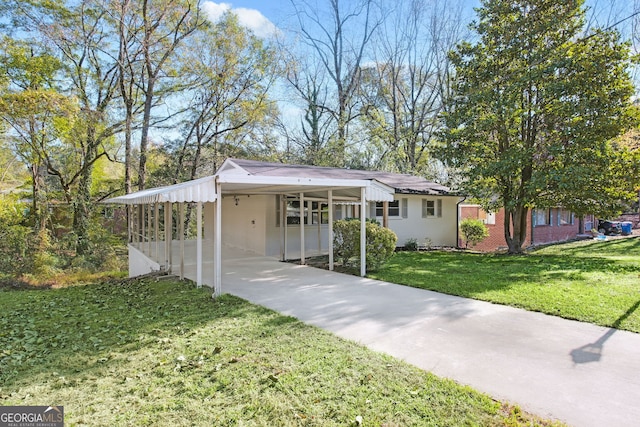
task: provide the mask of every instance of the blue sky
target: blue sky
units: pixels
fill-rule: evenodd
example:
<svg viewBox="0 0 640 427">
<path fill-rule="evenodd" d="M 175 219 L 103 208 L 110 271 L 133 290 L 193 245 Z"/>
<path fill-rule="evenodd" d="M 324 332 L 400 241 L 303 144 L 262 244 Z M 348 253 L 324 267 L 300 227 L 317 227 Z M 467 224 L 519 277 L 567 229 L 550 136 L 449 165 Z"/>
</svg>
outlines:
<svg viewBox="0 0 640 427">
<path fill-rule="evenodd" d="M 213 15 L 229 9 L 233 10 L 239 17 L 241 24 L 251 29 L 260 37 L 266 37 L 278 28 L 285 29 L 295 25 L 293 8 L 290 0 L 208 0 L 204 2 L 206 11 Z M 603 25 L 614 22 L 630 14 L 638 0 L 587 0 L 586 4 L 592 11 L 597 23 Z M 479 5 L 480 0 L 463 0 L 469 12 L 469 16 L 473 15 L 472 8 Z M 316 4 L 318 8 L 326 7 L 328 0 L 307 0 L 307 3 Z M 395 0 L 383 0 L 383 2 L 395 3 Z M 342 4 L 347 4 L 351 0 L 342 0 Z"/>
</svg>

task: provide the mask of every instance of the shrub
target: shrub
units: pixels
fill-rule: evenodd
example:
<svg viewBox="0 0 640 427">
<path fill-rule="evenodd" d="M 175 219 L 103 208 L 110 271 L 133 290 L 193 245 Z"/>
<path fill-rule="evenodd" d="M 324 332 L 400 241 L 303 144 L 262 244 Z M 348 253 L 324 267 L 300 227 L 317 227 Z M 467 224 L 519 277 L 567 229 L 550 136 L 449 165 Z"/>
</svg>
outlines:
<svg viewBox="0 0 640 427">
<path fill-rule="evenodd" d="M 382 265 L 394 254 L 397 238 L 394 232 L 373 222 L 366 221 L 366 263 L 368 268 L 375 269 Z M 355 258 L 359 259 L 360 255 L 360 220 L 339 220 L 334 223 L 334 253 L 344 266 L 348 265 L 351 260 Z"/>
<path fill-rule="evenodd" d="M 489 234 L 488 230 L 484 223 L 480 219 L 466 218 L 460 222 L 460 230 L 463 237 L 465 241 L 465 247 L 468 247 L 469 243 L 473 246 L 480 242 L 490 235 Z"/>
<path fill-rule="evenodd" d="M 404 249 L 408 251 L 417 251 L 418 249 L 418 243 L 417 239 L 413 238 L 411 238 L 407 240 L 404 245 Z"/>
<path fill-rule="evenodd" d="M 16 197 L 10 196 L 0 196 L 0 272 L 17 276 L 23 273 L 32 264 L 31 253 L 29 249 L 30 244 L 33 240 L 33 234 L 31 228 L 23 225 L 24 218 L 23 213 L 25 209 L 25 204 L 18 201 Z"/>
</svg>

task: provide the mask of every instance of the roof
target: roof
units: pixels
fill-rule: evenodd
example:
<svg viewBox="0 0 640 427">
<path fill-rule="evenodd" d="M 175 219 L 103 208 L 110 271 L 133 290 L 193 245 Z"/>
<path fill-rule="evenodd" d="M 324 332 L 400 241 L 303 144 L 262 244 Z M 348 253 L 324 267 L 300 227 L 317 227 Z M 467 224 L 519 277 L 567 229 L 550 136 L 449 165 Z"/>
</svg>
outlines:
<svg viewBox="0 0 640 427">
<path fill-rule="evenodd" d="M 230 158 L 225 161 L 215 175 L 173 185 L 148 189 L 106 200 L 105 203 L 144 204 L 172 202 L 213 202 L 220 196 L 226 194 L 292 194 L 305 193 L 307 197 L 324 198 L 328 190 L 332 190 L 335 203 L 355 201 L 359 200 L 362 188 L 366 190 L 366 201 L 393 201 L 393 193 L 447 196 L 455 196 L 449 188 L 412 175 L 384 172 L 276 163 Z M 216 193 L 216 178 L 220 186 L 221 195 Z"/>
<path fill-rule="evenodd" d="M 106 200 L 105 203 L 118 203 L 135 205 L 138 204 L 145 204 L 169 202 L 175 203 L 184 202 L 211 202 L 215 201 L 217 197 L 215 189 L 215 176 L 209 176 L 202 178 L 169 186 L 147 189 Z"/>
<path fill-rule="evenodd" d="M 366 180 L 376 180 L 394 189 L 396 193 L 407 194 L 416 194 L 450 196 L 457 196 L 448 187 L 429 181 L 423 178 L 407 174 L 402 174 L 387 172 L 338 168 L 301 165 L 296 165 L 240 159 L 229 158 L 220 169 L 220 173 L 225 171 L 225 164 L 236 165 L 247 173 L 254 176 L 279 176 L 307 178 L 327 178 L 345 180 L 351 179 Z"/>
</svg>

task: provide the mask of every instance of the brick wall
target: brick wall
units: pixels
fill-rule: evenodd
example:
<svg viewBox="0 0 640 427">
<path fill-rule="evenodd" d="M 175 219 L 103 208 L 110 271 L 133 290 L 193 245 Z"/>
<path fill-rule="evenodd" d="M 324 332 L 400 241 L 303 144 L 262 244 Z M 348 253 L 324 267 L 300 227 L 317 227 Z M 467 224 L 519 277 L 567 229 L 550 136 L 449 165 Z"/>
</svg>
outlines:
<svg viewBox="0 0 640 427">
<path fill-rule="evenodd" d="M 506 249 L 507 245 L 504 236 L 504 227 L 503 227 L 505 215 L 504 208 L 495 213 L 495 224 L 485 224 L 490 235 L 486 239 L 474 246 L 469 248 L 475 250 L 489 252 Z M 471 218 L 480 218 L 484 219 L 486 215 L 479 205 L 460 205 L 460 219 Z M 527 231 L 527 236 L 524 247 L 530 245 L 530 230 L 528 226 Z M 464 248 L 464 241 L 460 241 L 459 245 Z M 530 223 L 530 216 L 527 222 Z"/>
<path fill-rule="evenodd" d="M 548 213 L 548 223 L 543 225 L 535 225 L 533 228 L 533 244 L 538 245 L 575 239 L 579 232 L 579 222 L 577 218 L 573 218 L 573 224 L 565 224 L 559 225 L 560 209 L 551 209 Z M 495 215 L 495 224 L 485 224 L 489 232 L 489 237 L 470 249 L 487 252 L 506 249 L 507 247 L 504 235 L 504 226 L 503 228 L 505 214 L 504 209 L 500 209 Z M 471 218 L 476 218 L 485 219 L 486 215 L 479 205 L 460 205 L 460 219 Z M 531 237 L 532 212 L 530 212 L 527 221 L 527 230 L 526 239 L 523 247 L 531 246 L 532 242 Z M 459 245 L 464 247 L 464 242 L 460 240 Z"/>
</svg>

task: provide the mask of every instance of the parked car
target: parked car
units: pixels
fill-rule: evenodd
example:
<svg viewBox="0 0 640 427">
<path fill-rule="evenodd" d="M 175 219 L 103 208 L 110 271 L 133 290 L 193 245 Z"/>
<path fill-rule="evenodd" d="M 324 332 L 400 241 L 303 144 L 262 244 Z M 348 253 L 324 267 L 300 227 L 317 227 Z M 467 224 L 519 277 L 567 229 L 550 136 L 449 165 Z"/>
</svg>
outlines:
<svg viewBox="0 0 640 427">
<path fill-rule="evenodd" d="M 619 235 L 622 231 L 622 227 L 620 222 L 616 221 L 603 220 L 599 220 L 598 225 L 598 232 L 602 234 L 609 235 Z"/>
</svg>

